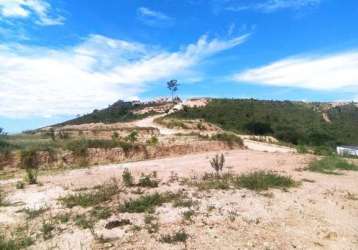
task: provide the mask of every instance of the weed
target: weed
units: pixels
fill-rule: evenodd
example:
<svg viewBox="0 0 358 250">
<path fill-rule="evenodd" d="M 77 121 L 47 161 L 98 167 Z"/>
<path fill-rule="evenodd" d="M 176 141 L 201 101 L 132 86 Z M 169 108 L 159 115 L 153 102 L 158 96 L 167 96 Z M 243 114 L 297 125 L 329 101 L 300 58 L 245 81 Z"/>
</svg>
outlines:
<svg viewBox="0 0 358 250">
<path fill-rule="evenodd" d="M 141 213 L 145 212 L 152 213 L 154 212 L 155 207 L 162 205 L 163 203 L 167 203 L 172 201 L 176 199 L 179 195 L 177 194 L 169 192 L 162 194 L 156 193 L 148 195 L 141 196 L 137 199 L 128 201 L 123 204 L 119 207 L 120 212 L 137 213 Z"/>
<path fill-rule="evenodd" d="M 179 231 L 172 235 L 162 235 L 160 241 L 164 243 L 173 244 L 175 244 L 179 242 L 186 242 L 189 237 L 189 235 L 184 231 Z"/>
<path fill-rule="evenodd" d="M 115 182 L 110 184 L 106 184 L 102 186 L 100 186 L 97 190 L 93 190 L 90 192 L 83 192 L 75 194 L 71 194 L 67 196 L 60 198 L 60 200 L 66 207 L 71 208 L 75 206 L 88 207 L 92 206 L 111 200 L 113 195 L 115 195 L 119 191 L 117 186 Z"/>
<path fill-rule="evenodd" d="M 145 175 L 143 173 L 139 180 L 138 185 L 138 186 L 143 187 L 148 187 L 153 188 L 158 187 L 159 181 L 151 179 L 155 176 L 151 175 Z"/>
<path fill-rule="evenodd" d="M 210 160 L 211 167 L 215 170 L 217 175 L 222 172 L 224 166 L 225 160 L 224 154 L 218 155 L 218 153 L 215 157 Z"/>
<path fill-rule="evenodd" d="M 145 228 L 147 229 L 148 233 L 155 233 L 159 231 L 159 227 L 158 218 L 154 216 L 146 214 L 144 218 Z"/>
<path fill-rule="evenodd" d="M 16 188 L 19 189 L 24 189 L 25 185 L 25 183 L 21 181 L 18 181 L 16 184 Z"/>
<path fill-rule="evenodd" d="M 194 210 L 190 210 L 192 209 L 185 211 L 184 211 L 182 215 L 183 215 L 183 219 L 186 221 L 192 221 L 192 218 L 195 214 Z"/>
<path fill-rule="evenodd" d="M 155 136 L 153 136 L 145 142 L 147 142 L 147 144 L 154 146 L 158 144 L 159 142 L 158 138 Z"/>
<path fill-rule="evenodd" d="M 94 221 L 90 219 L 89 220 L 85 214 L 80 214 L 82 215 L 76 215 L 74 221 L 75 219 L 75 225 L 76 225 L 83 229 L 92 229 L 94 226 Z"/>
<path fill-rule="evenodd" d="M 54 223 L 51 221 L 43 221 L 42 226 L 40 230 L 41 231 L 43 235 L 43 239 L 46 240 L 50 239 L 54 236 L 53 235 L 52 233 L 55 228 Z"/>
<path fill-rule="evenodd" d="M 247 189 L 259 191 L 266 190 L 270 188 L 286 188 L 296 186 L 297 184 L 291 177 L 283 176 L 277 174 L 273 172 L 267 171 L 269 172 L 263 171 L 257 171 L 255 172 L 241 175 L 235 179 L 235 184 L 239 186 L 240 187 L 247 188 Z"/>
<path fill-rule="evenodd" d="M 122 174 L 122 180 L 123 182 L 126 187 L 132 187 L 134 185 L 133 182 L 133 177 L 130 171 L 126 168 L 125 168 Z"/>
<path fill-rule="evenodd" d="M 31 186 L 31 184 L 36 184 L 38 183 L 37 179 L 38 175 L 38 169 L 36 168 L 27 168 L 25 169 L 26 173 L 26 178 L 28 182 Z"/>
<path fill-rule="evenodd" d="M 336 171 L 338 170 L 345 170 L 358 171 L 358 166 L 348 162 L 344 159 L 334 156 L 323 157 L 322 159 L 311 162 L 306 170 L 327 174 L 336 174 L 334 175 L 340 174 Z"/>
<path fill-rule="evenodd" d="M 69 213 L 62 213 L 57 215 L 53 218 L 55 221 L 59 221 L 61 223 L 65 223 L 69 222 L 70 218 L 71 218 L 71 214 Z"/>
<path fill-rule="evenodd" d="M 98 207 L 94 207 L 90 212 L 91 217 L 96 219 L 97 220 L 105 219 L 109 218 L 112 214 L 112 210 L 111 212 L 110 208 L 106 207 L 96 206 Z"/>
</svg>

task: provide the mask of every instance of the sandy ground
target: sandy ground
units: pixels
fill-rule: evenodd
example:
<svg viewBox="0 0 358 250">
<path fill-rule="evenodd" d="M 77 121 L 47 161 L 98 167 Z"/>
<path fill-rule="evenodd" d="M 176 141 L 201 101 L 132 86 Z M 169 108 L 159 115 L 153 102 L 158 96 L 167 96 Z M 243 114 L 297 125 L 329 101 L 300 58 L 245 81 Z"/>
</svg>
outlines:
<svg viewBox="0 0 358 250">
<path fill-rule="evenodd" d="M 41 176 L 40 181 L 42 186 L 29 186 L 22 190 L 16 190 L 13 186 L 7 183 L 8 199 L 14 206 L 0 208 L 0 224 L 10 226 L 24 220 L 24 214 L 15 212 L 25 207 L 33 208 L 50 207 L 53 214 L 64 209 L 57 199 L 65 194 L 84 187 L 90 187 L 109 182 L 112 178 L 120 179 L 123 168 L 128 168 L 137 177 L 142 173 L 157 172 L 162 184 L 155 191 L 161 191 L 183 189 L 199 202 L 195 217 L 191 223 L 182 222 L 181 209 L 165 205 L 155 210 L 161 225 L 158 233 L 153 235 L 143 230 L 136 232 L 130 231 L 128 227 L 104 230 L 105 221 L 101 221 L 96 224 L 96 230 L 107 238 L 113 239 L 104 246 L 110 249 L 306 249 L 358 249 L 358 201 L 351 198 L 348 194 L 358 195 L 358 172 L 346 172 L 342 175 L 325 175 L 301 170 L 314 156 L 277 152 L 261 152 L 250 150 L 225 151 L 227 171 L 239 173 L 261 169 L 277 171 L 283 174 L 292 176 L 296 181 L 302 181 L 302 185 L 287 191 L 271 190 L 261 194 L 244 189 L 221 191 L 199 192 L 195 188 L 181 185 L 174 181 L 169 181 L 174 172 L 180 177 L 195 177 L 211 171 L 208 160 L 218 152 L 191 155 L 146 161 L 95 167 L 68 171 L 55 175 Z M 103 249 L 104 245 L 95 242 L 89 230 L 81 230 L 75 226 L 62 231 L 51 240 L 38 242 L 32 249 L 48 249 L 53 246 L 57 249 Z M 160 234 L 174 232 L 183 229 L 191 236 L 186 244 L 171 245 L 157 242 Z M 140 215 L 126 214 L 115 214 L 112 218 L 129 218 L 138 225 L 143 225 L 143 219 Z"/>
</svg>

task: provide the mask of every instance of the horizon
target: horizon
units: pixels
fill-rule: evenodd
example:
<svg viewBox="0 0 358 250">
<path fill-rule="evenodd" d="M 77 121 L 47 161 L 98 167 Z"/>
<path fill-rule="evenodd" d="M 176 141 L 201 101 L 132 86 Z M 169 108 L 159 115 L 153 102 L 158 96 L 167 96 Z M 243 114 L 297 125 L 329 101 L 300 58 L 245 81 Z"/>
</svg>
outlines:
<svg viewBox="0 0 358 250">
<path fill-rule="evenodd" d="M 202 96 L 222 98 L 318 102 L 358 102 L 358 32 L 353 21 L 358 14 L 358 2 L 351 0 L 345 1 L 344 5 L 336 0 L 267 0 L 243 1 L 233 0 L 219 1 L 187 0 L 179 3 L 168 1 L 157 3 L 138 0 L 129 2 L 108 1 L 104 4 L 98 1 L 39 0 L 27 1 L 0 0 L 0 57 L 3 62 L 0 66 L 0 124 L 9 134 L 62 122 L 107 106 L 118 100 L 148 100 L 170 95 L 164 83 L 171 79 L 176 79 L 181 83 L 178 94 L 183 99 Z"/>
</svg>

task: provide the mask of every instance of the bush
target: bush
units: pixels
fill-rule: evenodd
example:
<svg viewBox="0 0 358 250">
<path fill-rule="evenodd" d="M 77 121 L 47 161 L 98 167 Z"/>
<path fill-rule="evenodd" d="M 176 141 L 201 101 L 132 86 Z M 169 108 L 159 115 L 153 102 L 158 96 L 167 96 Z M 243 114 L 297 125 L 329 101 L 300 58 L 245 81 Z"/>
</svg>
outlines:
<svg viewBox="0 0 358 250">
<path fill-rule="evenodd" d="M 138 185 L 138 186 L 143 187 L 148 187 L 153 188 L 158 187 L 159 181 L 151 178 L 155 178 L 151 175 L 143 175 L 143 173 L 139 180 Z"/>
<path fill-rule="evenodd" d="M 130 171 L 126 168 L 125 168 L 122 174 L 122 180 L 125 186 L 130 187 L 132 187 L 134 185 L 133 181 L 133 177 Z"/>
<path fill-rule="evenodd" d="M 282 176 L 270 171 L 266 172 L 267 171 L 256 171 L 256 172 L 245 174 L 240 175 L 235 181 L 238 186 L 252 190 L 259 191 L 266 190 L 270 188 L 286 188 L 296 186 L 297 184 L 291 177 L 283 176 Z"/>
<path fill-rule="evenodd" d="M 221 154 L 219 157 L 218 153 L 214 158 L 211 159 L 213 160 L 210 160 L 211 167 L 215 170 L 217 175 L 219 175 L 220 172 L 222 172 L 224 166 L 225 160 L 224 154 Z"/>
<path fill-rule="evenodd" d="M 156 136 L 152 136 L 148 141 L 147 139 L 147 144 L 152 145 L 154 146 L 158 144 L 159 142 L 158 138 Z"/>
<path fill-rule="evenodd" d="M 340 158 L 336 156 L 330 156 L 322 158 L 321 160 L 316 160 L 310 163 L 307 169 L 307 170 L 326 174 L 340 174 L 336 171 L 338 170 L 345 170 L 358 171 L 358 166 L 348 162 L 344 159 Z"/>
<path fill-rule="evenodd" d="M 27 168 L 25 169 L 26 173 L 27 180 L 30 185 L 33 184 L 37 184 L 38 170 L 37 168 Z"/>
<path fill-rule="evenodd" d="M 243 142 L 241 138 L 238 136 L 232 133 L 219 133 L 212 136 L 211 137 L 212 140 L 216 140 L 225 142 L 226 143 L 231 147 L 238 146 L 242 147 L 243 146 Z"/>
<path fill-rule="evenodd" d="M 69 142 L 66 146 L 67 149 L 72 151 L 75 156 L 80 157 L 86 157 L 88 152 L 88 149 L 89 145 L 87 140 L 83 139 L 79 140 L 77 140 Z"/>
</svg>

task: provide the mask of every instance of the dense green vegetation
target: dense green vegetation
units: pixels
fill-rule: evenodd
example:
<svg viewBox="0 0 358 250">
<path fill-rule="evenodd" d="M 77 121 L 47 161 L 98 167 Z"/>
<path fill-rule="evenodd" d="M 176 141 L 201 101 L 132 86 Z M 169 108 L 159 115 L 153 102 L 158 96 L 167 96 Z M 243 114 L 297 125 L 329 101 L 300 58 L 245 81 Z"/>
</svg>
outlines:
<svg viewBox="0 0 358 250">
<path fill-rule="evenodd" d="M 324 109 L 323 104 L 285 101 L 263 101 L 251 99 L 214 99 L 206 107 L 196 108 L 187 108 L 168 117 L 183 119 L 203 119 L 219 126 L 226 130 L 240 133 L 244 133 L 260 135 L 272 135 L 282 141 L 297 145 L 322 146 L 333 147 L 338 144 L 358 144 L 358 108 L 353 104 L 349 104 L 342 106 L 328 109 L 326 112 L 331 122 L 324 121 L 322 113 Z"/>
<path fill-rule="evenodd" d="M 111 105 L 107 108 L 100 110 L 95 110 L 91 113 L 82 116 L 65 122 L 57 125 L 73 125 L 87 123 L 94 123 L 98 122 L 107 123 L 123 122 L 127 122 L 143 118 L 152 114 L 150 113 L 143 115 L 133 114 L 132 111 L 150 106 L 152 105 L 136 104 L 131 103 L 133 102 L 125 102 L 121 100 Z"/>
</svg>

